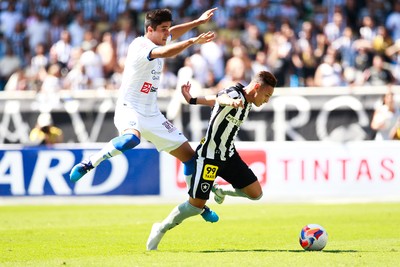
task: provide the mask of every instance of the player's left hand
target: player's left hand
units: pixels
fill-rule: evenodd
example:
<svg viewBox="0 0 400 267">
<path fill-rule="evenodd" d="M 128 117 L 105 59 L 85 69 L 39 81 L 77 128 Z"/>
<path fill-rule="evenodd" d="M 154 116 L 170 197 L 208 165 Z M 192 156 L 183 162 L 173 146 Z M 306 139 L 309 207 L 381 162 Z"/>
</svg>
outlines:
<svg viewBox="0 0 400 267">
<path fill-rule="evenodd" d="M 188 80 L 187 84 L 183 84 L 181 87 L 181 92 L 187 102 L 188 104 L 191 98 L 192 97 L 190 93 L 191 85 Z"/>
<path fill-rule="evenodd" d="M 238 107 L 244 108 L 244 105 L 242 99 L 231 99 L 233 100 L 231 104 L 231 106 L 233 106 L 235 108 L 240 108 Z"/>
<path fill-rule="evenodd" d="M 204 12 L 198 19 L 199 22 L 203 24 L 204 23 L 208 22 L 213 16 L 214 15 L 214 11 L 218 9 L 219 8 L 213 8 L 211 9 L 210 9 Z"/>
</svg>

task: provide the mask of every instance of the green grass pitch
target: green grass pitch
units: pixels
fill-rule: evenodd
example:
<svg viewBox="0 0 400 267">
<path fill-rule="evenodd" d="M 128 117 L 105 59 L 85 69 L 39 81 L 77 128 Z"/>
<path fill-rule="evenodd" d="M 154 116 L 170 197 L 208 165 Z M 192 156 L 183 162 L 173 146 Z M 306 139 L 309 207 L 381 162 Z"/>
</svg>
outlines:
<svg viewBox="0 0 400 267">
<path fill-rule="evenodd" d="M 280 204 L 254 203 L 249 201 L 249 204 L 227 204 L 219 205 L 212 203 L 211 207 L 220 215 L 220 222 L 212 224 L 204 222 L 200 216 L 192 217 L 167 233 L 159 246 L 159 251 L 146 251 L 145 246 L 148 235 L 153 223 L 162 220 L 175 205 L 169 204 L 151 205 L 40 205 L 0 206 L 0 266 L 168 266 L 337 266 L 400 266 L 400 203 L 348 204 Z M 301 228 L 307 223 L 316 223 L 325 227 L 329 236 L 328 244 L 322 252 L 306 252 L 299 246 L 298 237 Z"/>
</svg>

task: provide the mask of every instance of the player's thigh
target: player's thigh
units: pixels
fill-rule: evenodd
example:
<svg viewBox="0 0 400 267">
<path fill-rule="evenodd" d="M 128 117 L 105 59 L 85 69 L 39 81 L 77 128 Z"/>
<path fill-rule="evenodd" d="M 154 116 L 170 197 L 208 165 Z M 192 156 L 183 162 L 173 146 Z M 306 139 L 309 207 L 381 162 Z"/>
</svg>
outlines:
<svg viewBox="0 0 400 267">
<path fill-rule="evenodd" d="M 258 180 L 255 174 L 241 158 L 236 152 L 232 157 L 228 159 L 225 166 L 221 171 L 219 175 L 225 180 L 230 183 L 233 187 L 238 189 L 242 189 L 256 182 L 258 183 Z"/>
<path fill-rule="evenodd" d="M 176 149 L 169 152 L 171 155 L 179 159 L 180 161 L 185 162 L 191 159 L 195 153 L 193 149 L 190 145 L 188 141 L 186 141 L 180 146 Z"/>
<path fill-rule="evenodd" d="M 114 123 L 120 135 L 121 134 L 122 134 L 128 130 L 133 129 L 140 133 L 143 130 L 141 128 L 141 124 L 142 116 L 141 116 L 134 110 L 125 106 L 121 105 L 117 105 L 115 110 L 114 119 Z M 140 134 L 139 135 L 138 137 L 140 137 Z"/>
<path fill-rule="evenodd" d="M 169 121 L 161 113 L 157 116 L 147 117 L 141 123 L 142 132 L 142 136 L 147 140 L 151 142 L 156 147 L 158 151 L 164 151 L 169 153 L 177 149 L 189 140 Z"/>
<path fill-rule="evenodd" d="M 209 199 L 210 192 L 213 184 L 217 176 L 219 171 L 223 166 L 221 162 L 217 162 L 209 159 L 201 158 L 196 158 L 196 166 L 195 171 L 192 177 L 189 192 L 190 197 L 197 199 L 201 199 L 205 200 Z"/>
</svg>

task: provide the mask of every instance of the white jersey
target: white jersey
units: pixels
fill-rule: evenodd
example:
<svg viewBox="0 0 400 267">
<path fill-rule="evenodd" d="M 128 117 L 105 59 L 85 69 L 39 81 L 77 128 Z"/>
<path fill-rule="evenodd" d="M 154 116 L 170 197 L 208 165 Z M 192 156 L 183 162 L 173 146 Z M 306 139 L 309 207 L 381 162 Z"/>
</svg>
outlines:
<svg viewBox="0 0 400 267">
<path fill-rule="evenodd" d="M 149 59 L 150 52 L 158 46 L 146 37 L 141 36 L 132 41 L 128 49 L 128 53 L 126 58 L 124 71 L 118 99 L 118 104 L 127 106 L 133 109 L 142 116 L 153 116 L 161 113 L 157 103 L 157 91 L 159 87 L 163 64 L 163 59 L 159 58 L 153 59 Z"/>
</svg>

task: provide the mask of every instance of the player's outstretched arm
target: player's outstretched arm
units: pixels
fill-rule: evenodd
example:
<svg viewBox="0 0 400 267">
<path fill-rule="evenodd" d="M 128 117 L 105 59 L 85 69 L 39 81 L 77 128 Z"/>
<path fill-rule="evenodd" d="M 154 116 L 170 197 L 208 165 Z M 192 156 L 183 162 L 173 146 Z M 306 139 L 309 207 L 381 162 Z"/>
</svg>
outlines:
<svg viewBox="0 0 400 267">
<path fill-rule="evenodd" d="M 244 106 L 242 99 L 235 99 L 231 98 L 228 94 L 223 94 L 219 96 L 218 97 L 216 100 L 221 106 L 231 106 L 235 108 L 241 107 L 242 109 Z"/>
<path fill-rule="evenodd" d="M 173 26 L 170 28 L 170 32 L 172 39 L 172 40 L 176 40 L 188 31 L 202 24 L 206 23 L 213 17 L 214 13 L 217 9 L 218 8 L 213 8 L 204 12 L 198 19 L 188 22 Z"/>
<path fill-rule="evenodd" d="M 188 81 L 187 84 L 183 84 L 181 87 L 181 92 L 185 99 L 188 104 L 198 104 L 203 105 L 214 106 L 216 100 L 216 96 L 214 95 L 210 95 L 202 96 L 194 98 L 192 96 L 190 93 L 191 85 Z"/>
<path fill-rule="evenodd" d="M 195 44 L 202 44 L 207 43 L 211 41 L 215 38 L 215 34 L 216 33 L 208 31 L 210 32 L 200 34 L 199 36 L 191 38 L 187 40 L 163 46 L 160 46 L 155 48 L 151 51 L 150 56 L 152 58 L 162 58 L 173 57 L 177 55 L 182 52 L 182 51 Z"/>
</svg>

